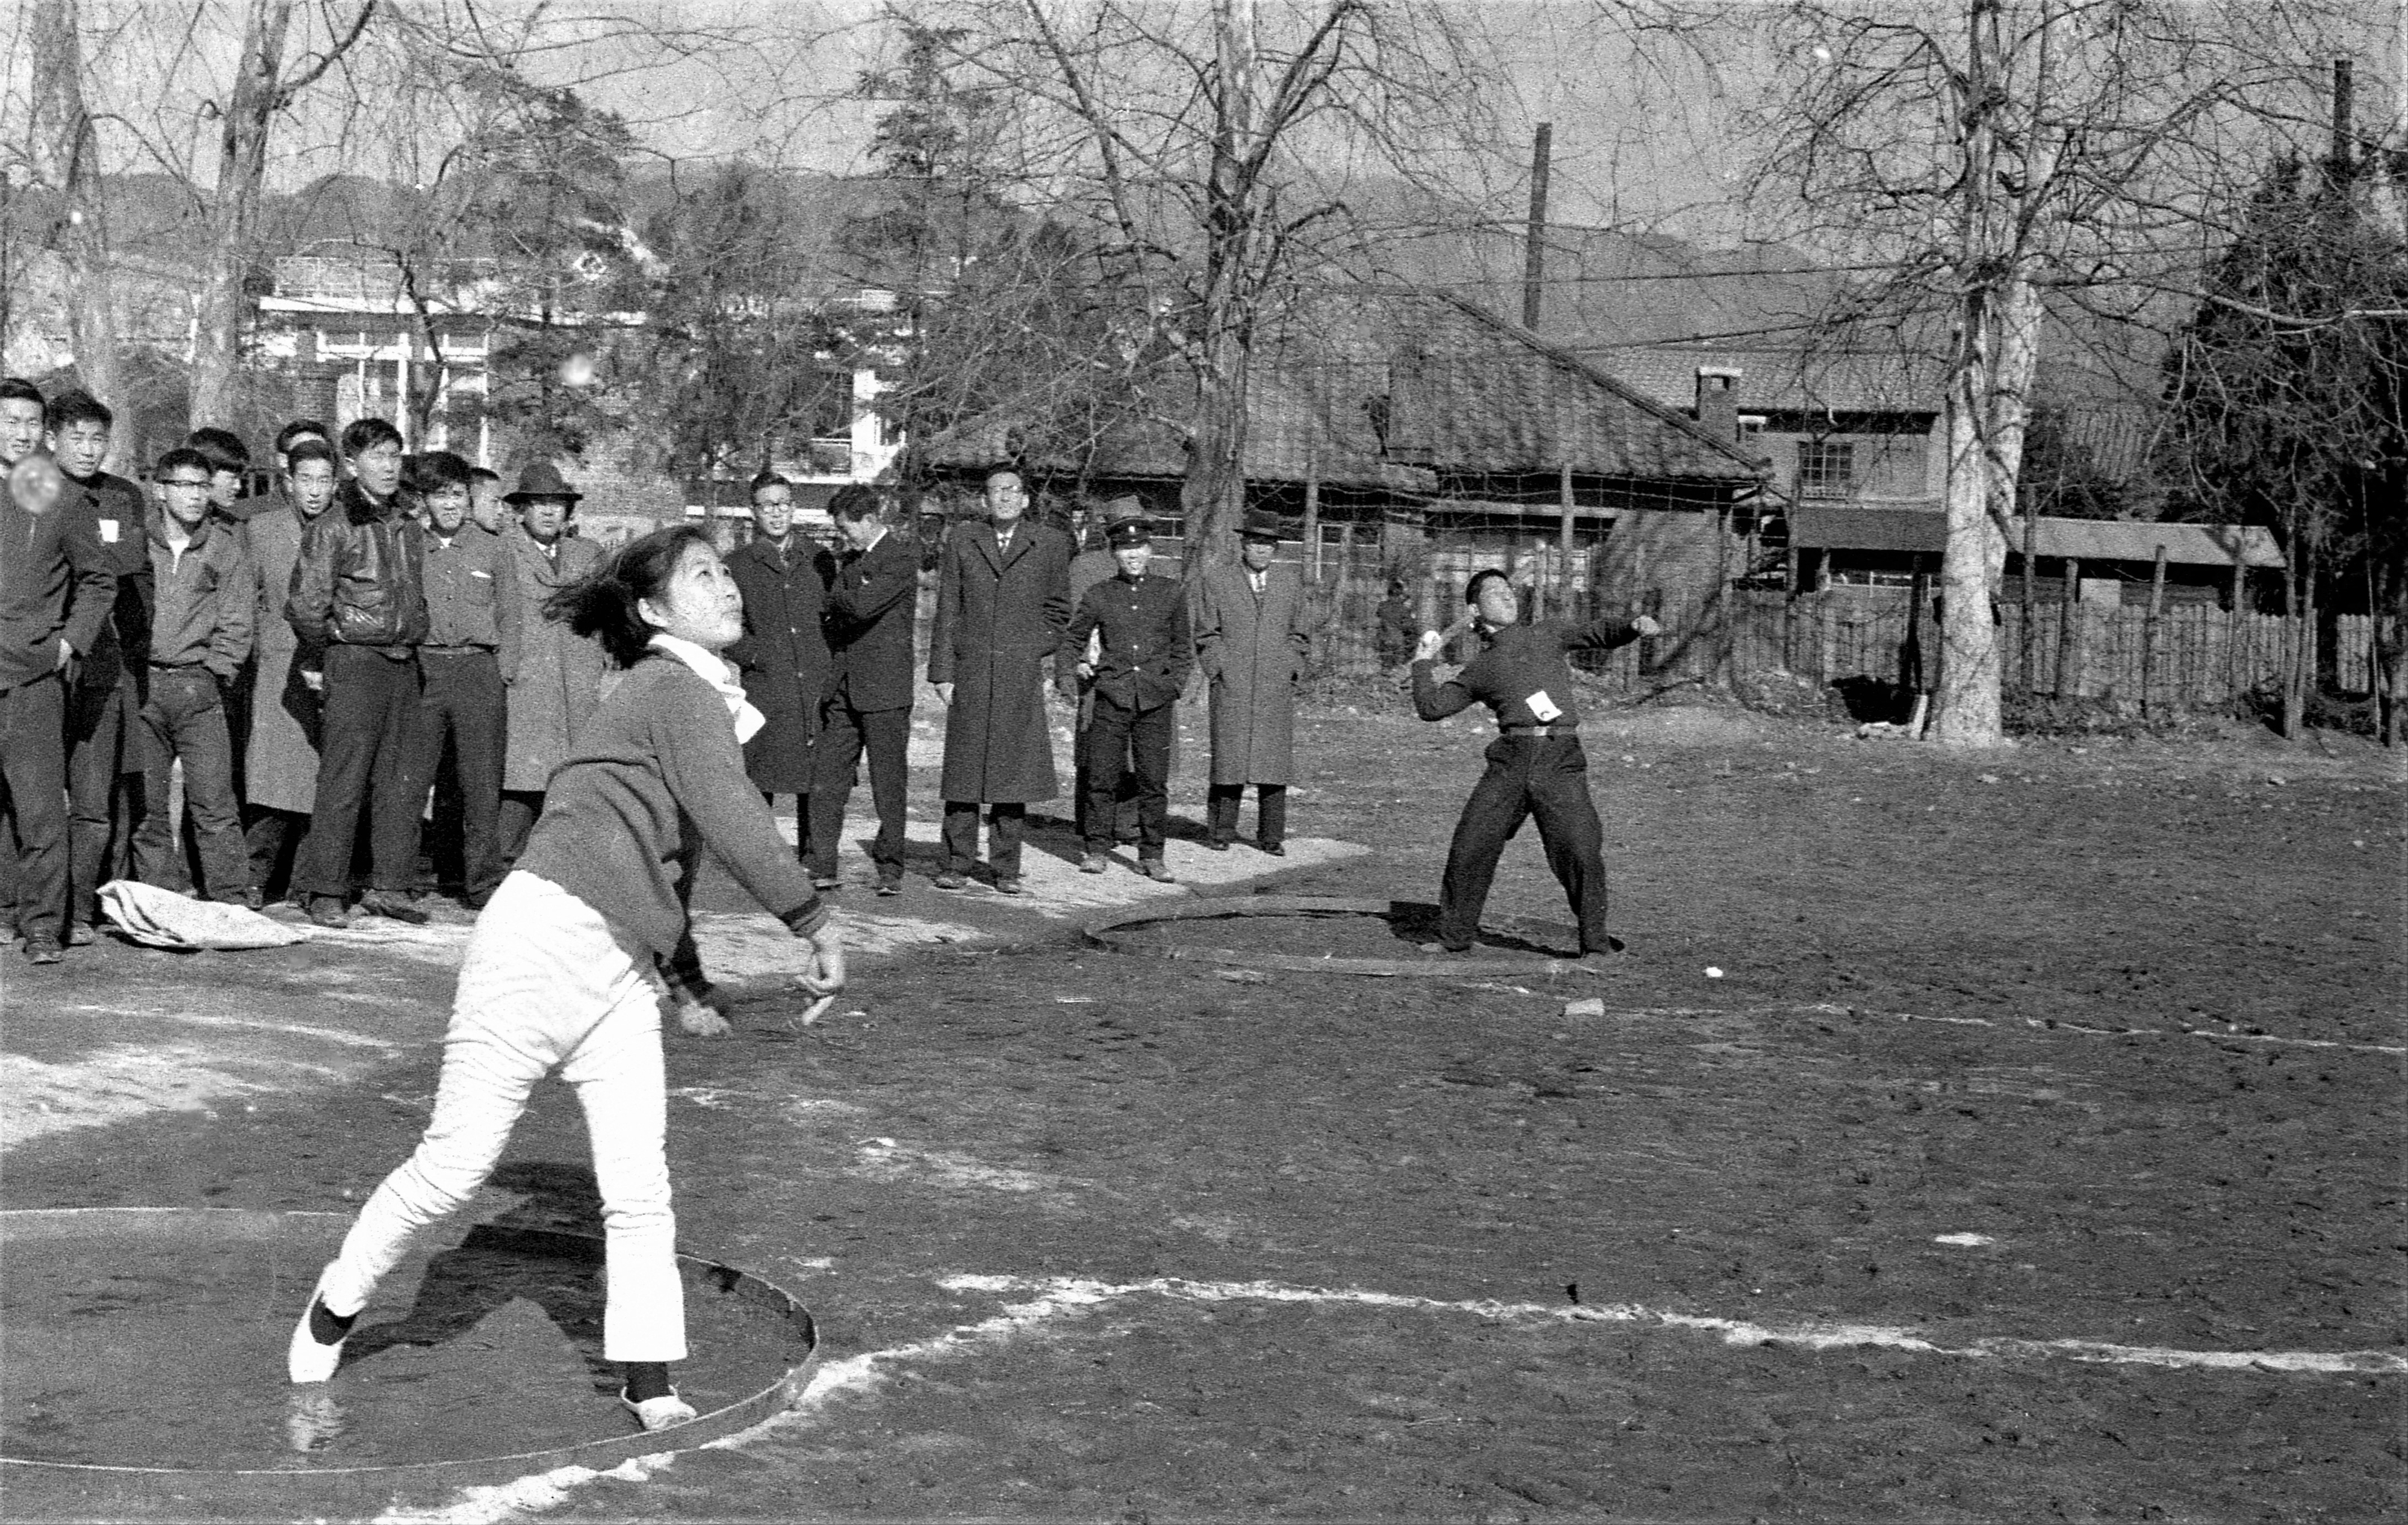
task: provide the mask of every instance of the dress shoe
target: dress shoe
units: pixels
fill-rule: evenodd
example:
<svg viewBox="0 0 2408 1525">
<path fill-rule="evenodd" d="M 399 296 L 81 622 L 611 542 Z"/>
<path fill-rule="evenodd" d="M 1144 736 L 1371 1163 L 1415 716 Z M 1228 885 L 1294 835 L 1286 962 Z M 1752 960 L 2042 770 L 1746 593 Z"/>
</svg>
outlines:
<svg viewBox="0 0 2408 1525">
<path fill-rule="evenodd" d="M 964 876 L 951 872 L 944 872 L 933 876 L 932 886 L 939 890 L 957 891 L 967 887 L 968 882 Z"/>
<path fill-rule="evenodd" d="M 1255 845 L 1258 851 L 1268 856 L 1285 856 L 1283 843 L 1273 842 L 1257 842 Z"/>
<path fill-rule="evenodd" d="M 343 928 L 351 926 L 351 920 L 339 896 L 320 895 L 308 898 L 307 914 L 311 924 L 331 928 Z"/>
<path fill-rule="evenodd" d="M 996 881 L 995 889 L 1001 895 L 1017 897 L 1025 893 L 1021 878 L 998 876 Z"/>
<path fill-rule="evenodd" d="M 76 923 L 67 928 L 64 942 L 65 946 L 71 947 L 87 945 L 94 942 L 96 935 L 92 926 L 82 923 Z"/>
<path fill-rule="evenodd" d="M 54 942 L 29 940 L 25 942 L 22 952 L 26 963 L 36 965 L 51 965 L 63 962 L 64 953 L 60 944 Z"/>
<path fill-rule="evenodd" d="M 876 895 L 882 898 L 896 897 L 902 894 L 902 884 L 899 877 L 891 879 L 882 878 L 876 885 Z"/>
<path fill-rule="evenodd" d="M 1163 884 L 1173 884 L 1178 883 L 1162 859 L 1157 858 L 1140 859 L 1140 870 L 1149 880 Z"/>
<path fill-rule="evenodd" d="M 411 925 L 425 925 L 429 919 L 428 914 L 403 893 L 371 889 L 361 898 L 357 908 L 364 914 L 387 918 Z"/>
<path fill-rule="evenodd" d="M 813 891 L 822 893 L 837 891 L 842 887 L 841 878 L 819 876 L 815 875 L 812 880 Z"/>
<path fill-rule="evenodd" d="M 1469 952 L 1472 945 L 1469 943 L 1454 945 L 1440 942 L 1430 942 L 1418 944 L 1418 952 L 1431 956 L 1456 955 Z"/>
<path fill-rule="evenodd" d="M 1108 860 L 1104 856 L 1091 853 L 1082 857 L 1079 870 L 1085 874 L 1100 875 L 1106 872 L 1108 868 Z"/>
<path fill-rule="evenodd" d="M 1229 850 L 1231 843 L 1230 840 L 1219 838 L 1211 838 L 1205 843 L 1209 850 L 1215 852 L 1226 852 Z"/>
</svg>

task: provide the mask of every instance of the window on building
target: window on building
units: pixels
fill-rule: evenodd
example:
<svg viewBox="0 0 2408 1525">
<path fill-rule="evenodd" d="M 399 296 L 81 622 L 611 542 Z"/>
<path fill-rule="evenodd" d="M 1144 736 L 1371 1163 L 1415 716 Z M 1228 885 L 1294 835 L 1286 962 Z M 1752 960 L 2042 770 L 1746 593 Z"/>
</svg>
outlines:
<svg viewBox="0 0 2408 1525">
<path fill-rule="evenodd" d="M 1852 495 L 1855 483 L 1855 448 L 1852 441 L 1801 440 L 1798 447 L 1798 488 L 1800 498 L 1844 497 Z"/>
</svg>

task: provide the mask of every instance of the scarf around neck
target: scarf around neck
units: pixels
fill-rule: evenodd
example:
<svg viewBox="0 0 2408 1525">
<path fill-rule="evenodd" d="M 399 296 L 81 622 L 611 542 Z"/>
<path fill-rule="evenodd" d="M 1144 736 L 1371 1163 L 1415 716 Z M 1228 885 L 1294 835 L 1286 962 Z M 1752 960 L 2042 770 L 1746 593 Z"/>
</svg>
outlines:
<svg viewBox="0 0 2408 1525">
<path fill-rule="evenodd" d="M 729 665 L 714 654 L 687 640 L 664 633 L 654 633 L 648 645 L 681 662 L 708 683 L 720 694 L 729 710 L 738 745 L 748 743 L 766 725 L 766 716 L 749 701 L 740 684 L 733 681 L 734 673 Z"/>
</svg>

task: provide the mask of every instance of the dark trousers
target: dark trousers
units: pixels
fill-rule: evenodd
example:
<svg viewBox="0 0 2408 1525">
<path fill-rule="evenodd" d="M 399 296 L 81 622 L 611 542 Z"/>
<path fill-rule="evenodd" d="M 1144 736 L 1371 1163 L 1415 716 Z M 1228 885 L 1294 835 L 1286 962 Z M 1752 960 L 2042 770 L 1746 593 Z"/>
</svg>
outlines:
<svg viewBox="0 0 2408 1525">
<path fill-rule="evenodd" d="M 1442 878 L 1439 938 L 1447 947 L 1460 949 L 1473 943 L 1501 852 L 1526 817 L 1535 815 L 1547 863 L 1567 893 L 1579 926 L 1582 951 L 1610 951 L 1601 827 L 1587 787 L 1585 756 L 1578 737 L 1502 736 L 1486 748 L 1487 769 L 1470 795 L 1455 828 Z"/>
<path fill-rule="evenodd" d="M 452 751 L 459 792 L 461 884 L 470 899 L 492 892 L 504 876 L 498 834 L 505 753 L 506 698 L 495 655 L 490 651 L 421 652 L 423 683 L 409 776 L 418 781 L 433 781 L 448 741 Z"/>
<path fill-rule="evenodd" d="M 1165 703 L 1143 709 L 1128 708 L 1098 693 L 1084 738 L 1089 791 L 1086 801 L 1086 842 L 1089 853 L 1105 854 L 1112 848 L 1124 778 L 1134 773 L 1140 858 L 1160 859 L 1164 854 L 1171 739 L 1175 728 L 1176 704 Z"/>
<path fill-rule="evenodd" d="M 505 790 L 501 796 L 497 819 L 497 851 L 505 867 L 513 866 L 523 851 L 533 826 L 539 816 L 545 797 L 543 791 Z"/>
<path fill-rule="evenodd" d="M 125 774 L 139 774 L 138 749 L 129 743 L 138 707 L 132 675 L 125 674 L 108 687 L 80 686 L 69 691 L 66 702 L 66 769 L 70 822 L 70 919 L 96 925 L 96 892 L 98 885 L 127 873 L 136 802 Z"/>
<path fill-rule="evenodd" d="M 304 813 L 262 807 L 256 809 L 245 834 L 252 885 L 267 895 L 279 895 L 289 887 L 291 874 L 308 840 L 311 817 Z"/>
<path fill-rule="evenodd" d="M 169 807 L 171 770 L 179 759 L 183 766 L 183 798 L 193 821 L 205 893 L 218 900 L 240 900 L 250 885 L 249 861 L 232 775 L 232 744 L 218 678 L 204 667 L 187 666 L 150 669 L 148 698 L 141 710 L 145 812 L 133 840 L 133 871 L 143 883 L 172 888 L 183 888 L 186 870 L 177 844 L 177 822 Z"/>
<path fill-rule="evenodd" d="M 427 781 L 410 771 L 417 759 L 414 737 L 421 707 L 421 669 L 415 655 L 396 660 L 375 650 L 336 643 L 326 653 L 322 739 L 311 830 L 294 867 L 294 889 L 305 895 L 342 897 L 349 891 L 351 855 L 363 811 L 368 815 L 373 888 L 406 893 L 411 884 Z"/>
<path fill-rule="evenodd" d="M 990 865 L 998 880 L 1020 878 L 1026 808 L 1024 803 L 996 803 L 988 806 Z M 950 872 L 966 875 L 976 864 L 978 854 L 979 802 L 945 801 L 942 830 Z"/>
<path fill-rule="evenodd" d="M 1208 789 L 1208 823 L 1211 840 L 1224 844 L 1235 840 L 1238 834 L 1240 813 L 1246 784 L 1211 784 Z M 1287 784 L 1257 784 L 1257 842 L 1266 846 L 1284 843 Z"/>
<path fill-rule="evenodd" d="M 1073 804 L 1075 832 L 1083 842 L 1089 836 L 1088 799 L 1092 783 L 1085 732 L 1091 724 L 1095 699 L 1090 687 L 1082 697 L 1079 741 L 1074 752 Z M 1140 834 L 1136 803 L 1137 783 L 1134 767 L 1125 769 L 1112 828 L 1114 837 L 1120 842 L 1135 842 Z M 1176 733 L 1174 725 L 1174 757 Z"/>
<path fill-rule="evenodd" d="M 811 831 L 812 822 L 811 795 L 807 791 L 794 793 L 796 829 L 796 854 L 797 861 L 808 867 L 815 861 Z M 774 811 L 776 793 L 764 790 L 762 794 L 763 801 Z"/>
<path fill-rule="evenodd" d="M 70 876 L 69 820 L 65 799 L 64 686 L 55 672 L 0 692 L 0 775 L 14 819 L 14 900 L 16 927 L 29 946 L 56 945 L 63 942 Z M 0 834 L 0 850 L 10 845 Z"/>
<path fill-rule="evenodd" d="M 836 878 L 844 814 L 863 755 L 867 753 L 871 794 L 880 825 L 869 854 L 882 882 L 899 882 L 904 869 L 910 706 L 860 712 L 841 694 L 825 704 L 823 727 L 816 741 L 809 836 L 812 849 L 809 866 L 815 878 Z"/>
</svg>

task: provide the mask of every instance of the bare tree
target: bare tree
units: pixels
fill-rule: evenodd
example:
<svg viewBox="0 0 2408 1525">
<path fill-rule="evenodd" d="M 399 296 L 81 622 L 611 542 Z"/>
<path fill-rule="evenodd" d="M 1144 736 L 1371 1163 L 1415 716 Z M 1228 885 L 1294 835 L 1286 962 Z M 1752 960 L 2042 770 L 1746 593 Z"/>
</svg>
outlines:
<svg viewBox="0 0 2408 1525">
<path fill-rule="evenodd" d="M 326 30 L 322 40 L 287 69 L 296 0 L 244 0 L 240 50 L 231 91 L 215 108 L 220 128 L 215 179 L 209 194 L 204 265 L 197 296 L 190 397 L 191 423 L 195 426 L 230 422 L 248 304 L 246 285 L 258 253 L 255 235 L 272 132 L 278 118 L 358 44 L 381 0 L 359 0 L 340 13 L 326 0 L 317 7 Z"/>
<path fill-rule="evenodd" d="M 46 244 L 59 258 L 65 271 L 70 339 L 82 386 L 102 398 L 121 399 L 116 318 L 97 130 L 84 99 L 84 70 L 77 0 L 36 0 L 31 8 L 33 108 L 30 125 L 36 178 L 56 198 Z"/>
<path fill-rule="evenodd" d="M 1242 509 L 1251 379 L 1266 324 L 1297 296 L 1298 282 L 1340 266 L 1357 229 L 1349 217 L 1348 187 L 1374 175 L 1425 180 L 1488 142 L 1498 78 L 1473 11 L 1393 0 L 1214 0 L 1205 8 L 1158 0 L 958 0 L 914 10 L 917 22 L 948 38 L 959 61 L 1018 103 L 1015 176 L 1023 194 L 1085 225 L 1081 231 L 1111 277 L 1133 287 L 1147 330 L 1125 345 L 1129 386 L 1185 444 L 1184 504 L 1190 561 L 1226 549 Z M 1152 356 L 1176 355 L 1177 385 L 1165 385 Z"/>
<path fill-rule="evenodd" d="M 2053 295 L 2107 286 L 2195 286 L 2218 189 L 2244 174 L 2286 109 L 2297 109 L 2323 55 L 2312 38 L 2330 18 L 2307 0 L 2279 6 L 2140 0 L 1973 0 L 1860 11 L 1809 1 L 1793 6 L 1774 40 L 1774 67 L 1794 81 L 1763 120 L 1773 145 L 1753 187 L 1760 209 L 1783 208 L 1784 231 L 1892 272 L 1849 290 L 1847 318 L 1946 347 L 1946 548 L 1942 575 L 1941 663 L 1931 734 L 1943 744 L 1986 746 L 2000 741 L 2000 654 L 1995 611 L 2047 303 Z"/>
</svg>

